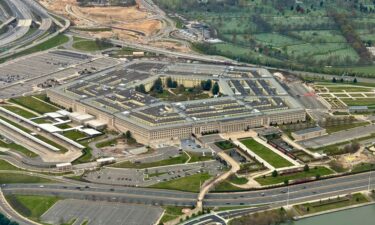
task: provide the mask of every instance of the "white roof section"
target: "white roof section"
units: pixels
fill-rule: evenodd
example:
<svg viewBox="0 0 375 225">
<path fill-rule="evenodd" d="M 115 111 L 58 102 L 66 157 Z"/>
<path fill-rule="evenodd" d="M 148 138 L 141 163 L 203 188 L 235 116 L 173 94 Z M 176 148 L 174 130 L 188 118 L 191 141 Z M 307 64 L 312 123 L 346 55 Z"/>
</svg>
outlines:
<svg viewBox="0 0 375 225">
<path fill-rule="evenodd" d="M 50 133 L 60 132 L 62 131 L 61 129 L 57 127 L 52 124 L 47 124 L 47 123 L 45 124 L 39 124 L 39 128 L 40 128 Z"/>
<path fill-rule="evenodd" d="M 69 116 L 71 113 L 65 110 L 60 110 L 55 113 L 57 113 L 63 116 Z"/>
<path fill-rule="evenodd" d="M 56 164 L 57 169 L 58 168 L 72 166 L 72 164 L 70 163 L 58 163 L 60 164 Z"/>
<path fill-rule="evenodd" d="M 87 122 L 86 121 L 86 125 L 88 125 L 94 127 L 98 127 L 107 125 L 108 124 L 104 122 L 99 120 L 91 120 Z"/>
<path fill-rule="evenodd" d="M 100 135 L 102 133 L 94 129 L 88 128 L 83 128 L 85 129 L 80 129 L 80 131 L 90 136 Z"/>
<path fill-rule="evenodd" d="M 89 114 L 79 113 L 77 112 L 73 112 L 75 113 L 72 113 L 69 115 L 72 119 L 80 121 L 84 121 L 91 120 L 95 119 L 95 117 Z"/>
<path fill-rule="evenodd" d="M 44 115 L 48 117 L 56 119 L 54 118 L 60 118 L 64 117 L 64 116 L 56 112 L 51 112 L 49 113 L 45 113 Z"/>
<path fill-rule="evenodd" d="M 96 160 L 98 163 L 109 162 L 115 161 L 115 158 L 113 157 L 109 157 L 105 158 L 101 158 Z"/>
</svg>

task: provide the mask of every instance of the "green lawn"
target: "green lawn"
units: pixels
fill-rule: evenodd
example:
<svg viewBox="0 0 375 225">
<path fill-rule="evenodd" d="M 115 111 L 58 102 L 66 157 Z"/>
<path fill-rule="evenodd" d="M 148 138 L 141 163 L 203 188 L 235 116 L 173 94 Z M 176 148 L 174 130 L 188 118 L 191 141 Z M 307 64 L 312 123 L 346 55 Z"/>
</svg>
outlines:
<svg viewBox="0 0 375 225">
<path fill-rule="evenodd" d="M 128 161 L 118 163 L 111 165 L 111 167 L 122 168 L 134 168 L 141 169 L 153 167 L 165 166 L 168 165 L 181 164 L 185 163 L 188 159 L 188 157 L 186 153 L 182 153 L 181 155 L 167 159 L 159 161 L 146 163 L 135 163 Z"/>
<path fill-rule="evenodd" d="M 280 156 L 276 153 L 251 138 L 248 139 L 244 139 L 240 141 L 242 142 L 245 146 L 251 150 L 257 155 L 269 163 L 274 167 L 276 168 L 287 167 L 294 165 L 288 161 Z"/>
<path fill-rule="evenodd" d="M 325 127 L 327 131 L 327 133 L 332 133 L 353 128 L 361 126 L 364 126 L 370 124 L 367 122 L 361 122 L 357 123 L 345 124 L 340 125 L 342 124 L 326 127 Z"/>
<path fill-rule="evenodd" d="M 303 204 L 294 206 L 295 209 L 302 215 L 321 212 L 334 209 L 346 207 L 359 204 L 368 202 L 369 200 L 363 195 L 359 193 L 356 193 L 349 197 L 332 198 L 327 200 L 323 200 L 318 202 L 308 203 Z"/>
<path fill-rule="evenodd" d="M 255 180 L 262 185 L 272 185 L 282 183 L 286 180 L 290 181 L 292 180 L 296 180 L 305 178 L 309 178 L 313 177 L 314 178 L 319 174 L 320 176 L 329 175 L 334 173 L 333 171 L 325 167 L 315 167 L 317 168 L 312 168 L 308 171 L 306 172 L 304 171 L 288 175 L 283 175 L 285 176 L 280 175 L 276 177 L 270 176 L 266 176 L 265 178 L 261 177 L 256 178 Z"/>
<path fill-rule="evenodd" d="M 202 153 L 188 152 L 186 153 L 192 158 L 187 162 L 190 163 L 204 161 L 208 161 L 213 159 L 212 154 L 210 153 L 205 153 L 205 156 L 202 155 Z"/>
<path fill-rule="evenodd" d="M 22 56 L 30 54 L 37 52 L 47 50 L 56 47 L 65 43 L 69 41 L 69 39 L 66 35 L 60 34 L 42 43 L 23 51 L 12 55 L 8 57 L 1 59 L 0 62 L 1 63 L 6 61 L 12 59 Z"/>
<path fill-rule="evenodd" d="M 7 173 L 0 173 L 0 182 L 1 184 L 14 183 L 48 183 L 53 181 L 44 178 L 33 176 L 23 174 Z"/>
<path fill-rule="evenodd" d="M 166 206 L 164 207 L 165 211 L 162 218 L 161 217 L 160 223 L 164 223 L 168 221 L 172 220 L 178 217 L 183 214 L 181 210 L 187 207 L 170 206 Z"/>
<path fill-rule="evenodd" d="M 343 102 L 349 106 L 368 106 L 370 108 L 375 108 L 375 98 L 363 98 L 354 100 L 350 99 L 341 99 Z"/>
<path fill-rule="evenodd" d="M 113 45 L 108 43 L 107 43 L 100 45 L 94 40 L 92 40 L 81 38 L 74 37 L 74 39 L 73 48 L 83 51 L 94 51 L 105 50 L 105 49 L 113 47 Z"/>
<path fill-rule="evenodd" d="M 116 145 L 117 143 L 117 138 L 115 138 L 113 139 L 97 143 L 96 146 L 98 148 L 102 148 L 107 147 L 112 145 Z"/>
<path fill-rule="evenodd" d="M 37 115 L 31 112 L 25 110 L 19 107 L 15 106 L 5 105 L 6 106 L 1 106 L 4 108 L 8 110 L 21 116 L 26 118 L 30 118 L 37 117 Z"/>
<path fill-rule="evenodd" d="M 21 169 L 15 166 L 14 166 L 6 161 L 4 160 L 0 160 L 0 170 L 21 170 Z"/>
<path fill-rule="evenodd" d="M 0 140 L 0 147 L 12 149 L 12 150 L 17 151 L 31 158 L 32 158 L 39 156 L 35 153 L 29 150 L 22 146 L 15 143 L 11 143 L 9 144 L 5 143 Z"/>
<path fill-rule="evenodd" d="M 57 197 L 48 196 L 44 196 L 22 195 L 7 195 L 6 198 L 7 200 L 14 209 L 18 212 L 24 216 L 29 218 L 35 221 L 39 221 L 41 215 L 42 215 L 58 201 L 61 199 Z"/>
<path fill-rule="evenodd" d="M 159 183 L 149 186 L 153 188 L 165 189 L 178 190 L 182 191 L 195 192 L 199 192 L 200 188 L 200 184 L 201 185 L 212 176 L 207 173 L 198 173 L 200 174 L 196 174 L 173 180 Z"/>
<path fill-rule="evenodd" d="M 225 141 L 216 142 L 215 145 L 222 149 L 223 150 L 227 150 L 235 147 L 233 143 L 227 140 Z"/>
<path fill-rule="evenodd" d="M 248 182 L 248 179 L 244 177 L 239 177 L 235 175 L 233 175 L 229 177 L 228 181 L 232 183 L 240 185 L 245 184 Z"/>
<path fill-rule="evenodd" d="M 75 140 L 80 139 L 85 137 L 87 136 L 83 133 L 75 130 L 71 130 L 69 131 L 63 132 L 63 135 L 68 138 L 72 140 Z"/>
<path fill-rule="evenodd" d="M 352 172 L 361 172 L 365 171 L 374 170 L 375 168 L 375 164 L 367 163 L 361 163 L 359 164 L 354 166 L 352 170 Z"/>
<path fill-rule="evenodd" d="M 18 104 L 24 107 L 39 113 L 42 114 L 50 112 L 54 112 L 60 109 L 52 105 L 46 103 L 31 96 L 21 96 L 23 97 L 19 97 L 10 99 L 11 102 Z"/>
<path fill-rule="evenodd" d="M 230 182 L 226 180 L 222 182 L 215 186 L 214 190 L 212 191 L 217 192 L 225 192 L 238 191 L 245 190 L 243 189 L 238 187 L 230 183 Z"/>
</svg>

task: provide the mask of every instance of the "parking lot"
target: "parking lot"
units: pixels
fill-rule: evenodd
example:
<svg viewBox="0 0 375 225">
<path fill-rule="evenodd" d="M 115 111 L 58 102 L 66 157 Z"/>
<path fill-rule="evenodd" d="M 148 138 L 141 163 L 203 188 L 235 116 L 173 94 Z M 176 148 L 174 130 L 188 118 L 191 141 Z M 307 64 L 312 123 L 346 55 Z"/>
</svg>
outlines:
<svg viewBox="0 0 375 225">
<path fill-rule="evenodd" d="M 372 125 L 363 126 L 354 128 L 347 130 L 342 131 L 333 133 L 333 134 L 323 136 L 303 141 L 298 142 L 307 148 L 317 148 L 342 142 L 356 139 L 362 137 L 368 136 L 369 135 L 375 131 L 375 124 L 370 124 Z"/>
<path fill-rule="evenodd" d="M 78 225 L 86 222 L 87 224 L 94 225 L 113 224 L 122 225 L 139 225 L 137 224 L 151 225 L 155 223 L 161 215 L 163 211 L 163 209 L 159 207 L 142 205 L 135 205 L 119 203 L 98 202 L 68 199 L 66 200 L 60 200 L 41 216 L 41 220 L 45 223 L 52 224 L 58 224 L 67 223 L 74 221 L 73 225 Z"/>
<path fill-rule="evenodd" d="M 95 57 L 88 55 L 69 51 L 55 50 L 35 54 L 31 56 L 24 57 L 5 63 L 0 66 L 0 98 L 7 98 L 37 90 L 43 86 L 48 85 L 47 81 L 56 80 L 62 80 L 80 75 L 86 75 L 120 63 L 117 60 L 104 57 Z"/>
<path fill-rule="evenodd" d="M 91 182 L 130 186 L 149 186 L 160 182 L 167 181 L 180 178 L 202 172 L 207 172 L 214 176 L 215 176 L 223 171 L 225 165 L 215 160 L 211 160 L 209 161 L 199 162 L 193 163 L 173 165 L 168 166 L 156 167 L 145 169 L 134 169 L 116 168 L 106 167 L 99 171 L 96 171 L 85 174 L 83 178 Z"/>
</svg>

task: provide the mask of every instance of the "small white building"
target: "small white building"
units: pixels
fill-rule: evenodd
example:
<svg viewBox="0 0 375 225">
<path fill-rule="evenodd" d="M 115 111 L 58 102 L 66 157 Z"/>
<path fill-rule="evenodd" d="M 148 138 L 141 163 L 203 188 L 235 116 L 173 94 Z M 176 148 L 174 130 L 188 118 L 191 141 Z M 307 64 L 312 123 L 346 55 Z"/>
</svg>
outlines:
<svg viewBox="0 0 375 225">
<path fill-rule="evenodd" d="M 106 158 L 101 158 L 96 160 L 96 161 L 99 167 L 100 166 L 105 165 L 113 163 L 117 162 L 116 161 L 114 157 L 108 157 Z"/>
<path fill-rule="evenodd" d="M 92 115 L 83 113 L 74 112 L 74 113 L 69 114 L 69 118 L 74 122 L 81 124 L 82 124 L 88 121 L 93 120 L 96 118 Z"/>
<path fill-rule="evenodd" d="M 72 170 L 72 164 L 70 163 L 58 163 L 60 164 L 56 164 L 56 169 L 57 167 L 58 171 L 68 171 Z"/>
<path fill-rule="evenodd" d="M 106 128 L 107 125 L 108 124 L 99 120 L 91 120 L 86 122 L 85 121 L 85 125 L 88 127 L 94 128 L 94 129 L 98 130 L 102 130 Z"/>
</svg>

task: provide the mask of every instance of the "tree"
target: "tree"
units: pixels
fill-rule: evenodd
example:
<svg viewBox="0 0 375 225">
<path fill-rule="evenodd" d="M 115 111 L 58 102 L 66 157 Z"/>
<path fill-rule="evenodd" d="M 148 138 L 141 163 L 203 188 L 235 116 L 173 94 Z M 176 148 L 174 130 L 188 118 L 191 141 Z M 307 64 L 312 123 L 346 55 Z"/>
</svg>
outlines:
<svg viewBox="0 0 375 225">
<path fill-rule="evenodd" d="M 278 173 L 275 169 L 272 173 L 272 177 L 277 177 L 278 175 Z"/>
<path fill-rule="evenodd" d="M 337 81 L 335 77 L 333 77 L 332 80 L 333 83 L 336 83 Z"/>
<path fill-rule="evenodd" d="M 310 169 L 308 164 L 305 164 L 304 169 L 305 172 L 308 172 Z"/>
<path fill-rule="evenodd" d="M 168 77 L 166 80 L 166 83 L 168 88 L 172 88 L 173 84 L 173 82 L 171 78 L 172 77 Z"/>
<path fill-rule="evenodd" d="M 156 79 L 152 88 L 152 91 L 159 93 L 162 93 L 163 91 L 163 86 L 162 81 L 159 77 L 158 79 Z"/>
<path fill-rule="evenodd" d="M 135 89 L 136 91 L 146 94 L 146 92 L 144 84 L 141 84 L 135 87 Z"/>
<path fill-rule="evenodd" d="M 201 86 L 203 90 L 207 91 L 211 90 L 212 86 L 212 82 L 209 78 L 207 81 L 201 81 Z"/>
<path fill-rule="evenodd" d="M 216 82 L 213 87 L 212 90 L 212 94 L 214 95 L 218 95 L 220 90 L 220 88 L 217 82 Z"/>
<path fill-rule="evenodd" d="M 353 83 L 357 83 L 357 78 L 354 78 Z"/>
</svg>

